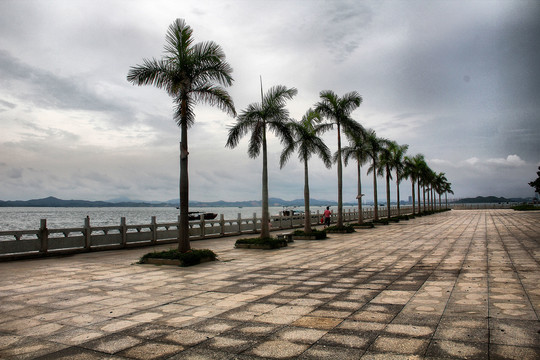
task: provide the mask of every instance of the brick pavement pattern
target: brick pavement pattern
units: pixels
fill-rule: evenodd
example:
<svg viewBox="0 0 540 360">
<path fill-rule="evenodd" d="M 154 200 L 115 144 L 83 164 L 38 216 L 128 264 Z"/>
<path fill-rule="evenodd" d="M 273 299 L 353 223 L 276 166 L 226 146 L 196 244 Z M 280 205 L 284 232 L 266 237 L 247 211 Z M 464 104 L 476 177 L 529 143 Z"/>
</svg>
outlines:
<svg viewBox="0 0 540 360">
<path fill-rule="evenodd" d="M 371 229 L 360 229 L 354 234 L 331 234 L 329 239 L 321 241 L 297 241 L 277 251 L 234 249 L 235 237 L 191 242 L 194 248 L 209 248 L 218 253 L 220 261 L 188 268 L 135 264 L 140 256 L 153 248 L 99 252 L 63 257 L 0 263 L 0 359 L 376 359 L 540 359 L 540 212 L 515 212 L 511 210 L 454 210 Z"/>
</svg>

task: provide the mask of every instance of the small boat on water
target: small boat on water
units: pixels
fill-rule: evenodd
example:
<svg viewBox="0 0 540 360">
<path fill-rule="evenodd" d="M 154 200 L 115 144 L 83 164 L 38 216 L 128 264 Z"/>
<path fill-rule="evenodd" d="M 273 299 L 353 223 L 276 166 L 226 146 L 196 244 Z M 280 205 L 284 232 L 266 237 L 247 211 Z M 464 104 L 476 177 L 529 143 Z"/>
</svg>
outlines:
<svg viewBox="0 0 540 360">
<path fill-rule="evenodd" d="M 202 219 L 201 218 L 201 216 L 206 220 L 212 220 L 216 218 L 218 214 L 214 213 L 209 213 L 197 211 L 192 211 L 187 214 L 189 214 L 188 217 L 189 221 L 198 220 Z"/>
<path fill-rule="evenodd" d="M 214 213 L 210 213 L 199 211 L 189 211 L 188 214 L 188 219 L 189 221 L 200 220 L 202 215 L 205 220 L 212 220 L 216 218 L 218 214 Z M 176 209 L 179 209 L 179 207 L 176 207 Z"/>
</svg>

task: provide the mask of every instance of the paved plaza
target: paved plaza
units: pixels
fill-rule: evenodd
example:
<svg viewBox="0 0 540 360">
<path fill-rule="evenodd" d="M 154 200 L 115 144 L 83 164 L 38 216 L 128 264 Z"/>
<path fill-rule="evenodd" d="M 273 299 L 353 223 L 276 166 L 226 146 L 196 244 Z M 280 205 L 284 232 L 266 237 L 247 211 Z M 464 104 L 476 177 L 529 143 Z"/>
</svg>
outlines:
<svg viewBox="0 0 540 360">
<path fill-rule="evenodd" d="M 279 250 L 234 249 L 235 237 L 191 242 L 194 248 L 210 248 L 218 254 L 220 261 L 188 268 L 136 264 L 139 257 L 155 248 L 98 252 L 61 257 L 0 263 L 0 359 L 361 359 L 540 359 L 540 212 L 515 212 L 511 210 L 455 210 L 370 229 L 359 229 L 355 234 L 330 234 L 329 239 L 321 241 L 298 240 Z"/>
</svg>

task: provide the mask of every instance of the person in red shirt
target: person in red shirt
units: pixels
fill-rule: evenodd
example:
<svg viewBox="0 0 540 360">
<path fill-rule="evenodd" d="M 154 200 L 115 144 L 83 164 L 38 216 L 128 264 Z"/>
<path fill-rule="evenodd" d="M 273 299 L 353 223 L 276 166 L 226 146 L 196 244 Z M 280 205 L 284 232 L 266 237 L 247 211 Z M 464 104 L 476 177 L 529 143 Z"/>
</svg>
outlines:
<svg viewBox="0 0 540 360">
<path fill-rule="evenodd" d="M 330 226 L 331 216 L 332 212 L 329 210 L 329 206 L 327 206 L 326 210 L 324 212 L 324 219 L 325 227 L 326 227 Z"/>
</svg>

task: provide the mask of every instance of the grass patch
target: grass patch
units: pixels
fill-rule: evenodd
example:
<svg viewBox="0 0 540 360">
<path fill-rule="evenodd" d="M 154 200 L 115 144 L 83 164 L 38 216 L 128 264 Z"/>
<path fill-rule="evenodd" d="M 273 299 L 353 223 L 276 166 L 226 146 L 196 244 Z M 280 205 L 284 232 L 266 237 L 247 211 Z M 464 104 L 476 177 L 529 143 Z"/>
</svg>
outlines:
<svg viewBox="0 0 540 360">
<path fill-rule="evenodd" d="M 374 225 L 375 224 L 384 225 L 388 225 L 389 223 L 388 219 L 377 219 L 379 220 L 374 220 L 372 221 Z"/>
<path fill-rule="evenodd" d="M 140 264 L 148 262 L 146 260 L 151 258 L 158 259 L 177 260 L 181 262 L 180 266 L 184 266 L 183 267 L 196 265 L 201 263 L 201 260 L 208 260 L 214 261 L 217 256 L 214 252 L 208 249 L 193 249 L 185 253 L 180 252 L 176 249 L 171 249 L 165 251 L 148 253 L 142 256 L 139 261 Z"/>
<path fill-rule="evenodd" d="M 354 223 L 350 225 L 354 227 L 367 228 L 374 228 L 374 224 L 371 222 L 364 222 L 362 223 Z"/>
<path fill-rule="evenodd" d="M 316 240 L 321 240 L 326 238 L 327 236 L 326 231 L 324 230 L 316 230 L 312 229 L 310 233 L 306 233 L 302 230 L 296 230 L 293 232 L 293 236 L 314 236 Z"/>
<path fill-rule="evenodd" d="M 352 225 L 343 225 L 342 227 L 338 227 L 336 224 L 336 226 L 332 226 L 325 229 L 327 233 L 352 233 L 356 231 Z"/>
<path fill-rule="evenodd" d="M 511 207 L 513 210 L 520 211 L 529 211 L 540 210 L 540 206 L 539 206 L 532 204 L 520 204 L 522 205 L 518 205 Z"/>
<path fill-rule="evenodd" d="M 287 242 L 288 241 L 274 238 L 262 238 L 258 237 L 256 238 L 252 238 L 238 239 L 235 244 L 235 246 L 238 245 L 254 245 L 263 246 L 270 249 L 274 249 L 287 246 Z"/>
</svg>

